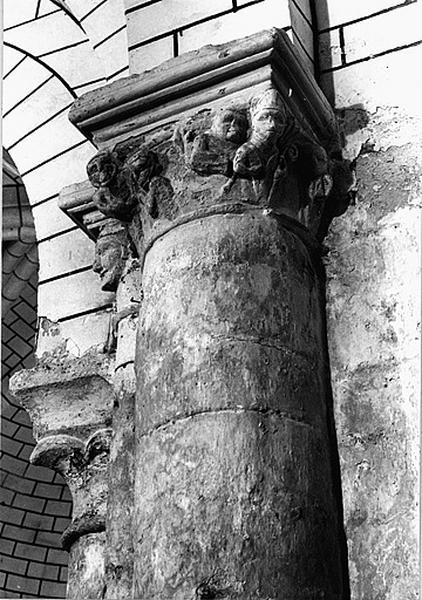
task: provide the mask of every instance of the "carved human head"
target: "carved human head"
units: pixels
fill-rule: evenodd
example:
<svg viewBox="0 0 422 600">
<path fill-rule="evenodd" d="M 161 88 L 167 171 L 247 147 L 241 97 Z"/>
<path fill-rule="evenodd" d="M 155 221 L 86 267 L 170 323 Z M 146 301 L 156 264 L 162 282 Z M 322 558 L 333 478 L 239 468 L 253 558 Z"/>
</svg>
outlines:
<svg viewBox="0 0 422 600">
<path fill-rule="evenodd" d="M 98 237 L 95 248 L 95 258 L 92 269 L 99 274 L 101 281 L 101 288 L 105 291 L 114 291 L 116 290 L 122 274 L 128 254 L 128 248 L 129 242 L 126 229 L 121 222 L 115 219 L 109 219 L 102 228 Z"/>
<path fill-rule="evenodd" d="M 113 181 L 117 173 L 118 168 L 117 159 L 114 153 L 107 150 L 102 150 L 95 155 L 88 163 L 87 170 L 88 177 L 91 183 L 96 189 L 104 186 L 109 186 Z"/>
<path fill-rule="evenodd" d="M 248 126 L 248 122 L 246 112 L 239 108 L 225 108 L 215 112 L 212 121 L 211 132 L 215 135 L 233 143 L 240 144 L 246 141 Z"/>
<path fill-rule="evenodd" d="M 252 127 L 252 131 L 267 135 L 278 135 L 282 134 L 286 126 L 287 116 L 286 109 L 283 101 L 276 89 L 270 88 L 252 99 L 250 107 Z"/>
</svg>

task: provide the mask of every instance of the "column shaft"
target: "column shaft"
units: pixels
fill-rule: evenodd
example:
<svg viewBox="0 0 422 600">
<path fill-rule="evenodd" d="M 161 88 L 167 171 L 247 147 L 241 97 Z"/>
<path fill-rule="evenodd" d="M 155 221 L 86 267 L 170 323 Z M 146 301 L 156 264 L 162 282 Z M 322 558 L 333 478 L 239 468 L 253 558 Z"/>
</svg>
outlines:
<svg viewBox="0 0 422 600">
<path fill-rule="evenodd" d="M 285 225 L 290 221 L 257 209 L 238 214 L 219 214 L 179 225 L 155 241 L 146 256 L 143 273 L 144 301 L 137 350 L 137 374 L 135 506 L 135 598 L 184 600 L 188 598 L 297 599 L 341 598 L 337 519 L 333 501 L 325 402 L 322 319 L 319 281 L 309 250 L 299 235 Z"/>
</svg>

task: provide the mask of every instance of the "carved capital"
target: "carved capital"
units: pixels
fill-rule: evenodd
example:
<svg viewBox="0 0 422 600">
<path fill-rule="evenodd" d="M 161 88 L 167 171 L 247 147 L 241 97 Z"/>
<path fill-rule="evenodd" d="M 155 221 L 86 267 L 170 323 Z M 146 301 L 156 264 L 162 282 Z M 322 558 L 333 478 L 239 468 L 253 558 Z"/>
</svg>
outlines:
<svg viewBox="0 0 422 600">
<path fill-rule="evenodd" d="M 88 169 L 92 184 L 97 187 L 92 200 L 104 215 L 115 217 L 128 224 L 128 230 L 140 256 L 152 238 L 179 221 L 194 215 L 198 216 L 230 206 L 261 207 L 292 218 L 305 227 L 318 238 L 326 202 L 340 200 L 332 195 L 347 194 L 352 178 L 345 165 L 339 170 L 340 160 L 334 158 L 311 131 L 300 124 L 275 85 L 271 84 L 245 98 L 230 102 L 213 110 L 206 109 L 181 120 L 157 140 L 144 135 L 116 145 L 113 151 L 107 151 L 108 157 L 121 157 L 117 171 L 103 161 L 104 152 L 100 151 L 90 162 Z M 101 199 L 96 198 L 101 189 Z"/>
<path fill-rule="evenodd" d="M 107 471 L 112 430 L 106 427 L 95 432 L 84 442 L 79 437 L 63 434 L 52 435 L 43 438 L 39 441 L 32 454 L 30 459 L 33 464 L 49 467 L 62 475 L 70 489 L 73 501 L 73 509 L 72 522 L 62 535 L 62 544 L 65 549 L 69 549 L 78 538 L 89 533 L 96 533 L 105 530 L 106 503 L 108 490 Z"/>
<path fill-rule="evenodd" d="M 76 101 L 70 116 L 75 125 L 99 146 L 99 152 L 89 163 L 87 171 L 91 184 L 91 204 L 106 217 L 117 219 L 126 225 L 132 242 L 140 259 L 154 239 L 179 223 L 218 212 L 265 209 L 292 219 L 318 239 L 322 239 L 328 216 L 336 213 L 338 205 L 344 205 L 353 181 L 350 169 L 341 161 L 339 137 L 333 112 L 309 71 L 304 68 L 285 32 L 273 29 L 219 46 L 207 46 L 200 51 L 178 57 L 144 74 L 121 80 L 84 96 Z"/>
</svg>

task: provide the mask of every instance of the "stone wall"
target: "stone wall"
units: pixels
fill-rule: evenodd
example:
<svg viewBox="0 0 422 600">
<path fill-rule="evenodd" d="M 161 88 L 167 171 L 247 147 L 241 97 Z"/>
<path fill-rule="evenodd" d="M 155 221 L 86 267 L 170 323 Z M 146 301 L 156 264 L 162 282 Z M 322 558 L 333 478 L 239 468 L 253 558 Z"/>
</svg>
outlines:
<svg viewBox="0 0 422 600">
<path fill-rule="evenodd" d="M 354 201 L 345 213 L 334 220 L 327 239 L 327 318 L 335 417 L 340 455 L 345 528 L 348 542 L 351 596 L 354 600 L 382 598 L 386 600 L 409 600 L 417 597 L 420 410 L 419 346 L 420 331 L 420 244 L 421 106 L 413 89 L 413 82 L 422 54 L 420 24 L 422 15 L 420 3 L 388 1 L 341 3 L 333 1 L 318 3 L 321 86 L 337 110 L 342 129 L 345 155 L 356 163 L 357 191 Z"/>
<path fill-rule="evenodd" d="M 249 35 L 258 31 L 272 27 L 285 28 L 290 34 L 305 64 L 313 70 L 313 51 L 312 18 L 309 0 L 290 1 L 286 0 L 215 0 L 211 2 L 204 0 L 156 0 L 152 2 L 142 2 L 135 0 L 125 0 L 131 73 L 141 72 L 182 53 L 199 48 L 207 44 L 218 44 Z"/>
</svg>

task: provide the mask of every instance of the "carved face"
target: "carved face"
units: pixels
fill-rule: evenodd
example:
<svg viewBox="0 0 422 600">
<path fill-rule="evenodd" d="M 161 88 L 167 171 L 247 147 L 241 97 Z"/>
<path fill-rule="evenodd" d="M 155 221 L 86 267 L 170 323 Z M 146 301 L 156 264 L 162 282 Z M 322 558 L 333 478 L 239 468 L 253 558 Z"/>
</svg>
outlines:
<svg viewBox="0 0 422 600">
<path fill-rule="evenodd" d="M 227 109 L 219 112 L 214 117 L 211 130 L 214 134 L 230 142 L 240 144 L 246 141 L 246 137 L 248 128 L 248 123 L 245 115 L 240 111 Z"/>
<path fill-rule="evenodd" d="M 285 113 L 278 108 L 264 106 L 260 108 L 258 107 L 256 111 L 252 116 L 252 127 L 254 131 L 264 134 L 281 134 L 285 127 Z"/>
<path fill-rule="evenodd" d="M 95 258 L 92 269 L 99 274 L 102 284 L 101 286 L 103 291 L 116 291 L 124 267 L 124 263 L 126 256 L 126 246 L 123 234 L 114 234 L 108 234 L 98 238 L 95 249 Z"/>
<path fill-rule="evenodd" d="M 117 172 L 117 164 L 112 154 L 107 151 L 101 151 L 90 160 L 87 166 L 87 171 L 88 177 L 92 185 L 97 188 L 110 185 Z"/>
</svg>

